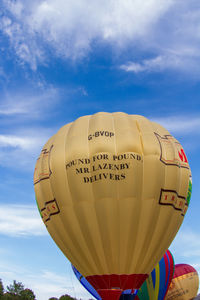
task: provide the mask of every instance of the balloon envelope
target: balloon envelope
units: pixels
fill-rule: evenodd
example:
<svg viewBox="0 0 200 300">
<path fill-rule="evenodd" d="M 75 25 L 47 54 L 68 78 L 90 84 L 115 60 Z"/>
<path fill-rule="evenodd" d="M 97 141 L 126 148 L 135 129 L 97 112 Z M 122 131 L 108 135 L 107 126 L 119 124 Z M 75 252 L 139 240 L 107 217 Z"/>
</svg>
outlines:
<svg viewBox="0 0 200 300">
<path fill-rule="evenodd" d="M 131 288 L 138 289 L 148 276 L 156 264 L 162 257 L 178 231 L 188 207 L 191 193 L 191 174 L 187 158 L 181 144 L 161 126 L 141 116 L 118 113 L 98 113 L 91 116 L 84 116 L 71 123 L 64 126 L 45 144 L 37 161 L 34 174 L 34 183 L 37 202 L 41 216 L 51 236 L 62 251 L 71 262 L 105 299 L 108 290 L 112 290 L 111 294 L 116 295 L 115 300 L 119 297 L 120 291 Z"/>
<path fill-rule="evenodd" d="M 199 286 L 199 279 L 197 271 L 191 266 L 187 264 L 179 264 L 175 265 L 175 270 L 174 275 L 167 294 L 166 299 L 166 300 L 170 300 L 174 299 L 179 300 L 186 300 L 193 299 L 197 294 Z"/>
</svg>

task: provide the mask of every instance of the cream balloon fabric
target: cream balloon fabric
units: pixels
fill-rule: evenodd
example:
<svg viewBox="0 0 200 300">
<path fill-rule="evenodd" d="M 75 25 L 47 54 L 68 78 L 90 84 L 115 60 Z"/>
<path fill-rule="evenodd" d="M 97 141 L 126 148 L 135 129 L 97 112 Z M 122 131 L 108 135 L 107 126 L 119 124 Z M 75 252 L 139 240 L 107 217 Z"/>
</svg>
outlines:
<svg viewBox="0 0 200 300">
<path fill-rule="evenodd" d="M 130 115 L 123 113 L 102 113 L 81 117 L 74 122 L 64 126 L 46 143 L 36 163 L 34 178 L 35 193 L 40 213 L 49 232 L 56 243 L 65 255 L 84 277 L 93 275 L 112 274 L 149 274 L 165 252 L 174 238 L 182 222 L 188 207 L 191 193 L 191 173 L 185 153 L 179 142 L 166 130 L 158 124 L 138 115 Z"/>
</svg>

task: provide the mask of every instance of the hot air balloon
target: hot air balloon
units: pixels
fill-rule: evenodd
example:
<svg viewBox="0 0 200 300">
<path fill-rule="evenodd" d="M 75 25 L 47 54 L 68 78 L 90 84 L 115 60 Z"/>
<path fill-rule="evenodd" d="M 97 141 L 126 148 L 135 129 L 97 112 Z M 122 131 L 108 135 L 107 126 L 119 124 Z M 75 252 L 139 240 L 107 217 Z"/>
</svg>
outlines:
<svg viewBox="0 0 200 300">
<path fill-rule="evenodd" d="M 194 298 L 197 294 L 199 286 L 199 279 L 197 271 L 191 266 L 187 264 L 179 264 L 175 265 L 175 270 L 174 275 L 167 294 L 166 296 L 166 300 L 170 300 L 174 299 L 179 300 L 189 300 Z"/>
<path fill-rule="evenodd" d="M 171 253 L 168 249 L 160 261 L 143 284 L 139 291 L 135 291 L 131 289 L 129 290 L 125 290 L 120 297 L 120 300 L 131 300 L 135 299 L 144 300 L 163 300 L 166 294 L 172 279 L 174 271 L 174 261 Z M 80 282 L 87 290 L 93 296 L 98 300 L 102 300 L 100 296 L 97 292 L 83 276 L 78 271 L 73 265 L 72 267 L 75 275 Z M 136 294 L 138 296 L 135 298 Z"/>
<path fill-rule="evenodd" d="M 50 234 L 58 246 L 70 261 L 99 293 L 103 300 L 118 300 L 122 291 L 128 289 L 139 289 L 153 269 L 156 264 L 162 257 L 174 238 L 182 222 L 190 201 L 191 189 L 191 173 L 187 158 L 181 144 L 166 130 L 160 125 L 141 116 L 122 113 L 105 113 L 101 112 L 90 116 L 84 116 L 71 123 L 64 126 L 45 144 L 37 161 L 34 174 L 34 183 L 36 198 L 41 216 Z"/>
</svg>

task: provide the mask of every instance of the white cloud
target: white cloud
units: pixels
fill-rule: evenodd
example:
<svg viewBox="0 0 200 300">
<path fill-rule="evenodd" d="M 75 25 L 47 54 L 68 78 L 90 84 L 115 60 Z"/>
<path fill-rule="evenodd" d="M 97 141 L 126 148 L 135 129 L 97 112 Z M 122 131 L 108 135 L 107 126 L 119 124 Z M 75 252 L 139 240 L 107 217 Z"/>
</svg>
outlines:
<svg viewBox="0 0 200 300">
<path fill-rule="evenodd" d="M 181 58 L 177 55 L 167 54 L 169 55 L 161 55 L 151 59 L 146 59 L 141 62 L 142 63 L 136 62 L 129 62 L 126 64 L 121 65 L 120 68 L 121 69 L 127 72 L 139 73 L 140 72 L 159 72 L 166 69 L 173 69 L 182 68 L 182 62 Z"/>
<path fill-rule="evenodd" d="M 5 116 L 9 116 L 20 115 L 26 117 L 26 116 L 30 119 L 37 118 L 46 113 L 59 101 L 60 97 L 60 91 L 57 89 L 50 86 L 42 86 L 42 83 L 37 83 L 41 86 L 37 86 L 37 90 L 26 90 L 26 89 L 19 91 L 12 91 L 8 92 L 4 95 L 1 96 L 0 111 L 0 115 Z"/>
<path fill-rule="evenodd" d="M 29 63 L 34 71 L 39 63 L 45 60 L 44 51 L 44 43 L 49 45 L 56 50 L 57 55 L 64 57 L 69 57 L 74 59 L 79 58 L 87 54 L 90 50 L 93 44 L 97 42 L 105 42 L 110 44 L 116 48 L 123 48 L 133 43 L 144 42 L 154 30 L 155 25 L 178 0 L 160 0 L 158 5 L 157 0 L 148 0 L 144 1 L 136 0 L 104 0 L 100 2 L 96 0 L 88 2 L 81 0 L 74 1 L 56 0 L 36 1 L 32 2 L 27 5 L 27 1 L 23 0 L 12 1 L 10 0 L 3 0 L 4 7 L 9 15 L 1 17 L 0 28 L 9 39 L 11 44 L 21 61 Z"/>
<path fill-rule="evenodd" d="M 199 132 L 200 128 L 200 117 L 191 116 L 187 115 L 188 116 L 171 116 L 160 118 L 152 118 L 151 120 L 160 124 L 166 128 L 171 132 L 176 133 L 180 133 L 183 135 L 190 133 L 192 133 L 196 134 Z"/>
<path fill-rule="evenodd" d="M 161 71 L 165 69 L 178 69 L 193 73 L 199 72 L 198 63 L 200 59 L 199 49 L 200 43 L 200 12 L 198 4 L 198 0 L 192 0 L 189 2 L 177 0 L 154 0 L 129 0 L 125 1 L 121 0 L 86 1 L 82 0 L 73 1 L 57 0 L 37 0 L 30 3 L 26 0 L 3 0 L 4 13 L 0 20 L 0 29 L 8 38 L 12 47 L 16 53 L 20 63 L 28 63 L 34 71 L 39 64 L 48 62 L 48 56 L 46 50 L 46 46 L 50 46 L 50 50 L 51 56 L 55 54 L 63 58 L 77 59 L 85 56 L 92 50 L 94 45 L 100 45 L 100 43 L 106 43 L 112 47 L 115 51 L 119 51 L 129 48 L 129 56 L 137 57 L 137 53 L 152 53 L 152 58 L 143 60 L 131 60 L 122 65 L 123 70 L 135 72 L 149 71 L 147 72 Z"/>
<path fill-rule="evenodd" d="M 20 148 L 24 150 L 32 149 L 38 146 L 37 145 L 37 144 L 41 144 L 41 142 L 39 138 L 23 137 L 23 138 L 21 137 L 9 135 L 0 135 L 0 148 L 3 147 L 9 147 Z"/>
<path fill-rule="evenodd" d="M 38 157 L 42 148 L 52 134 L 57 131 L 52 129 L 38 128 L 33 128 L 31 129 L 27 128 L 22 131 L 18 130 L 17 134 L 13 135 L 8 134 L 4 135 L 0 135 L 0 166 L 8 167 L 14 169 L 22 171 L 31 171 L 33 174 L 35 164 Z"/>
<path fill-rule="evenodd" d="M 35 162 L 43 146 L 46 142 L 57 130 L 57 128 L 43 128 L 35 126 L 34 125 L 35 120 L 38 123 L 45 120 L 51 113 L 54 108 L 54 116 L 56 116 L 55 106 L 60 102 L 60 90 L 46 86 L 40 88 L 37 92 L 28 90 L 22 91 L 10 92 L 2 96 L 0 106 L 0 122 L 1 126 L 0 141 L 0 165 L 8 167 L 30 170 L 33 171 L 34 169 Z"/>
<path fill-rule="evenodd" d="M 0 212 L 1 216 L 0 223 L 0 234 L 10 236 L 20 237 L 25 236 L 37 236 L 46 235 L 47 231 L 41 219 L 37 210 L 36 206 L 24 205 L 17 205 L 11 204 L 9 205 L 0 205 Z"/>
<path fill-rule="evenodd" d="M 28 111 L 24 108 L 19 106 L 20 107 L 15 106 L 17 107 L 10 107 L 7 105 L 3 106 L 1 106 L 0 111 L 0 115 L 8 115 L 6 116 L 11 115 L 22 114 L 26 114 L 27 112 Z"/>
</svg>

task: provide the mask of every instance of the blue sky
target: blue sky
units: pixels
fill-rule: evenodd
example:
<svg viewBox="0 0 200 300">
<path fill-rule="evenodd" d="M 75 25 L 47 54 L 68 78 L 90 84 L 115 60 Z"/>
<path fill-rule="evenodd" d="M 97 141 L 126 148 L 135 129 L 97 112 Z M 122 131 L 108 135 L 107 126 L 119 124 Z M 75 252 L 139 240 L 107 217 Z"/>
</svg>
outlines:
<svg viewBox="0 0 200 300">
<path fill-rule="evenodd" d="M 169 130 L 182 144 L 187 154 L 193 177 L 193 192 L 190 206 L 182 226 L 171 247 L 176 263 L 190 263 L 200 272 L 199 194 L 200 162 L 199 156 L 200 148 L 200 0 L 183 1 L 179 0 L 95 0 L 91 1 L 83 0 L 37 0 L 33 1 L 23 0 L 1 0 L 0 5 L 0 159 L 0 277 L 6 285 L 16 279 L 35 291 L 38 300 L 46 300 L 51 296 L 59 296 L 65 293 L 84 299 L 89 299 L 89 295 L 81 288 L 72 273 L 69 263 L 48 235 L 37 211 L 33 186 L 33 173 L 36 160 L 45 141 L 62 126 L 83 115 L 103 111 L 111 112 L 120 111 L 132 114 L 140 114 L 159 122 Z"/>
</svg>

